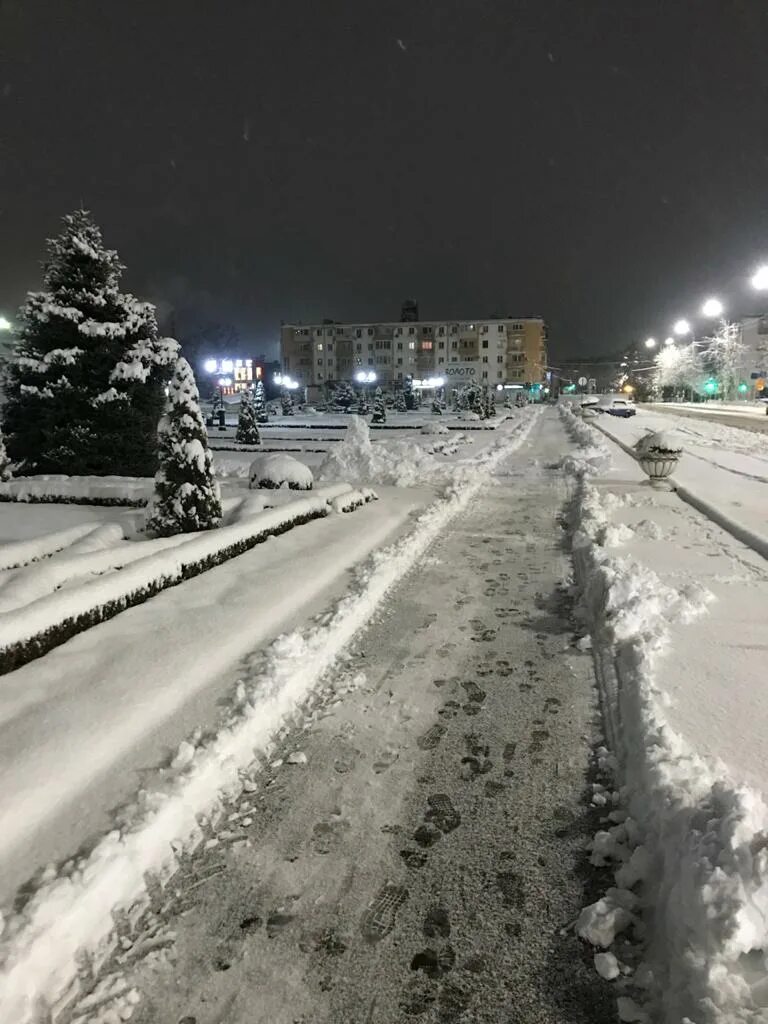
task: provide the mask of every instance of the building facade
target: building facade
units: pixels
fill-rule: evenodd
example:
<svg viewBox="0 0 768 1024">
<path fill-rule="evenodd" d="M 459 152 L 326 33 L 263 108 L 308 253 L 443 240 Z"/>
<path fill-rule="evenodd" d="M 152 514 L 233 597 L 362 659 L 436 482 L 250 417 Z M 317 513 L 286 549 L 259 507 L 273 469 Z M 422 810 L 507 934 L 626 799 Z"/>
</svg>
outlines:
<svg viewBox="0 0 768 1024">
<path fill-rule="evenodd" d="M 532 384 L 544 381 L 547 365 L 547 334 L 544 319 L 511 317 L 466 321 L 428 320 L 369 323 L 344 323 L 284 324 L 281 328 L 281 356 L 283 371 L 302 387 L 319 388 L 341 381 L 354 381 L 359 372 L 374 373 L 376 381 L 383 386 L 396 387 L 409 375 L 417 379 L 443 378 L 447 385 L 469 378 L 487 386 Z"/>
</svg>

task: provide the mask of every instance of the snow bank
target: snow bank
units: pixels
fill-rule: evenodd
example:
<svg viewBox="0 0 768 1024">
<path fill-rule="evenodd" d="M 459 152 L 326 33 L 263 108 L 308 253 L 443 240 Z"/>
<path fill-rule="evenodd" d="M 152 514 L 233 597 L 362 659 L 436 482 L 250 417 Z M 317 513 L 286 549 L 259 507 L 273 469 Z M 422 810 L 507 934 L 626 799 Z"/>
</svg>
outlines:
<svg viewBox="0 0 768 1024">
<path fill-rule="evenodd" d="M 368 425 L 362 417 L 352 416 L 344 439 L 329 451 L 318 468 L 317 476 L 319 480 L 332 480 L 343 479 L 355 482 L 403 487 L 415 486 L 426 482 L 447 480 L 446 466 L 440 463 L 419 444 L 411 440 L 389 440 L 372 443 Z"/>
<path fill-rule="evenodd" d="M 627 815 L 595 838 L 592 857 L 615 862 L 617 887 L 583 913 L 578 926 L 585 937 L 599 946 L 609 945 L 614 925 L 627 926 L 627 895 L 650 909 L 646 968 L 634 979 L 635 993 L 654 1006 L 653 1019 L 676 1024 L 729 1024 L 764 1021 L 768 990 L 764 953 L 768 952 L 768 811 L 759 793 L 735 784 L 722 764 L 703 759 L 669 725 L 665 709 L 669 701 L 658 686 L 659 668 L 669 641 L 670 625 L 689 622 L 704 613 L 712 596 L 697 582 L 675 590 L 646 568 L 611 554 L 604 545 L 608 520 L 606 504 L 582 472 L 574 480 L 575 491 L 569 515 L 579 604 L 591 632 L 607 736 L 613 752 L 617 783 Z"/>
<path fill-rule="evenodd" d="M 0 546 L 0 570 L 22 566 L 46 557 L 65 548 L 100 529 L 102 524 L 98 523 L 83 523 L 58 531 L 41 536 Z"/>
<path fill-rule="evenodd" d="M 144 506 L 153 492 L 153 480 L 149 478 L 110 476 L 87 476 L 41 475 L 20 478 L 0 483 L 0 499 L 24 502 L 69 502 L 78 504 Z"/>
<path fill-rule="evenodd" d="M 571 405 L 561 404 L 557 409 L 568 433 L 580 448 L 574 453 L 569 453 L 560 461 L 559 466 L 567 472 L 574 473 L 597 473 L 605 471 L 610 465 L 611 459 L 609 449 L 599 434 L 572 411 Z"/>
<path fill-rule="evenodd" d="M 9 919 L 0 942 L 0 1019 L 20 1024 L 33 1024 L 51 1005 L 59 1004 L 77 989 L 75 960 L 82 949 L 93 953 L 96 967 L 114 941 L 113 907 L 132 908 L 147 901 L 147 876 L 166 882 L 176 869 L 177 858 L 202 840 L 200 816 L 217 817 L 224 796 L 237 794 L 242 787 L 244 773 L 258 771 L 255 755 L 269 753 L 273 735 L 306 698 L 399 579 L 406 574 L 457 513 L 464 509 L 498 464 L 522 444 L 536 419 L 533 415 L 520 423 L 516 432 L 478 460 L 472 483 L 467 479 L 420 515 L 411 534 L 373 556 L 350 592 L 322 624 L 278 638 L 269 651 L 264 670 L 242 693 L 230 720 L 213 739 L 193 742 L 169 791 L 144 793 L 141 815 L 131 825 L 113 831 L 67 874 L 47 879 L 19 913 Z M 316 496 L 294 504 L 309 504 L 321 500 Z"/>
<path fill-rule="evenodd" d="M 273 489 L 285 486 L 293 490 L 311 490 L 313 485 L 313 476 L 311 470 L 302 462 L 290 455 L 278 453 L 260 454 L 251 464 L 249 471 L 249 488 L 266 488 Z"/>
</svg>

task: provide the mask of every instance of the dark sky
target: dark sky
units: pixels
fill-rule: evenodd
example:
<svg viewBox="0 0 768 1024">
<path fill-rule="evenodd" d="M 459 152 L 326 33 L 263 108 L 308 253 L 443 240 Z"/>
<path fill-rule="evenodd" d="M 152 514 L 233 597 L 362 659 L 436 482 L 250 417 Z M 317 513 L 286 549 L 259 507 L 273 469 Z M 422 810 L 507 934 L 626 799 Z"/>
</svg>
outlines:
<svg viewBox="0 0 768 1024">
<path fill-rule="evenodd" d="M 706 292 L 724 290 L 738 311 L 755 305 L 743 284 L 746 272 L 768 255 L 768 4 L 759 0 L 273 0 L 0 0 L 0 311 L 9 313 L 38 281 L 43 239 L 56 231 L 59 216 L 83 202 L 128 266 L 125 285 L 143 297 L 176 306 L 182 332 L 209 320 L 234 323 L 255 354 L 276 341 L 279 319 L 397 319 L 402 298 L 415 297 L 425 318 L 538 313 L 550 320 L 553 347 L 559 355 L 606 351 L 649 331 L 663 332 L 670 318 L 692 310 Z"/>
</svg>

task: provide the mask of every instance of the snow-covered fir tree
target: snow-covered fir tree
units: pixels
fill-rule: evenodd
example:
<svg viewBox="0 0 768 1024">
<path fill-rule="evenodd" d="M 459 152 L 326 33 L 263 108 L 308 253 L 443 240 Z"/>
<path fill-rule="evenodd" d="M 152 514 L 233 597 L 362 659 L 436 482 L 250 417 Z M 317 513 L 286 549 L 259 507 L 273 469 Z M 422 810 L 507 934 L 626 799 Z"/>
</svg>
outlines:
<svg viewBox="0 0 768 1024">
<path fill-rule="evenodd" d="M 235 439 L 238 443 L 249 445 L 257 445 L 261 442 L 257 423 L 253 392 L 249 387 L 240 393 L 240 408 Z"/>
<path fill-rule="evenodd" d="M 398 412 L 407 412 L 406 398 L 403 390 L 397 390 L 395 397 L 395 410 Z"/>
<path fill-rule="evenodd" d="M 265 396 L 264 386 L 262 381 L 258 380 L 255 387 L 253 397 L 253 404 L 256 422 L 260 424 L 267 423 L 269 419 L 268 411 Z"/>
<path fill-rule="evenodd" d="M 468 398 L 468 405 L 470 410 L 482 418 L 484 417 L 484 399 L 483 390 L 477 383 L 470 385 L 470 392 Z"/>
<path fill-rule="evenodd" d="M 155 491 L 147 522 L 147 530 L 159 536 L 171 536 L 181 533 L 202 531 L 217 527 L 221 521 L 222 510 L 218 484 L 215 479 L 212 455 L 208 447 L 208 437 L 199 403 L 199 395 L 192 369 L 185 359 L 179 357 L 169 386 L 165 410 L 157 430 L 159 465 L 155 480 Z"/>
<path fill-rule="evenodd" d="M 495 396 L 493 390 L 489 389 L 485 396 L 484 405 L 484 418 L 488 419 L 494 417 L 496 414 Z"/>
<path fill-rule="evenodd" d="M 1 430 L 0 433 L 0 481 L 4 482 L 10 479 L 12 475 L 11 462 L 8 456 L 4 437 Z"/>
<path fill-rule="evenodd" d="M 20 327 L 15 352 L 6 365 L 4 425 L 10 459 L 25 473 L 153 475 L 156 465 L 155 429 L 163 407 L 165 386 L 179 351 L 176 341 L 159 337 L 154 307 L 118 290 L 122 266 L 115 252 L 104 247 L 101 233 L 87 212 L 80 210 L 65 217 L 61 235 L 48 241 L 42 292 L 30 293 L 20 312 Z"/>
<path fill-rule="evenodd" d="M 416 397 L 413 388 L 413 376 L 409 374 L 405 376 L 403 383 L 403 392 L 406 410 L 410 411 L 416 409 Z"/>
<path fill-rule="evenodd" d="M 342 407 L 345 411 L 349 410 L 356 400 L 355 392 L 351 384 L 347 381 L 343 381 L 336 386 L 334 393 L 334 403 Z"/>
<path fill-rule="evenodd" d="M 381 388 L 377 387 L 375 392 L 373 413 L 371 422 L 375 424 L 386 423 L 386 409 L 384 397 Z"/>
<path fill-rule="evenodd" d="M 370 411 L 367 394 L 364 388 L 360 393 L 358 403 L 358 414 L 362 416 L 368 415 Z"/>
<path fill-rule="evenodd" d="M 290 392 L 286 389 L 283 389 L 281 396 L 281 408 L 283 416 L 294 416 L 294 410 L 293 399 Z"/>
</svg>

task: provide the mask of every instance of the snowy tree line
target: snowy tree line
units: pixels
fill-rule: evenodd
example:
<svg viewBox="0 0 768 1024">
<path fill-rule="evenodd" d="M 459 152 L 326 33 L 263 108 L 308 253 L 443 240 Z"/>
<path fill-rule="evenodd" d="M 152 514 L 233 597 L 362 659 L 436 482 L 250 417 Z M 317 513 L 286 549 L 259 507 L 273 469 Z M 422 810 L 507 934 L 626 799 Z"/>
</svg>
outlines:
<svg viewBox="0 0 768 1024">
<path fill-rule="evenodd" d="M 693 342 L 679 346 L 675 345 L 665 346 L 656 356 L 654 362 L 654 389 L 658 397 L 692 398 L 696 395 L 708 395 L 707 381 L 712 380 L 716 383 L 717 394 L 727 400 L 734 400 L 738 395 L 738 389 L 746 372 L 744 361 L 746 348 L 741 339 L 741 333 L 739 324 L 722 321 L 715 333 L 699 343 Z"/>
</svg>

